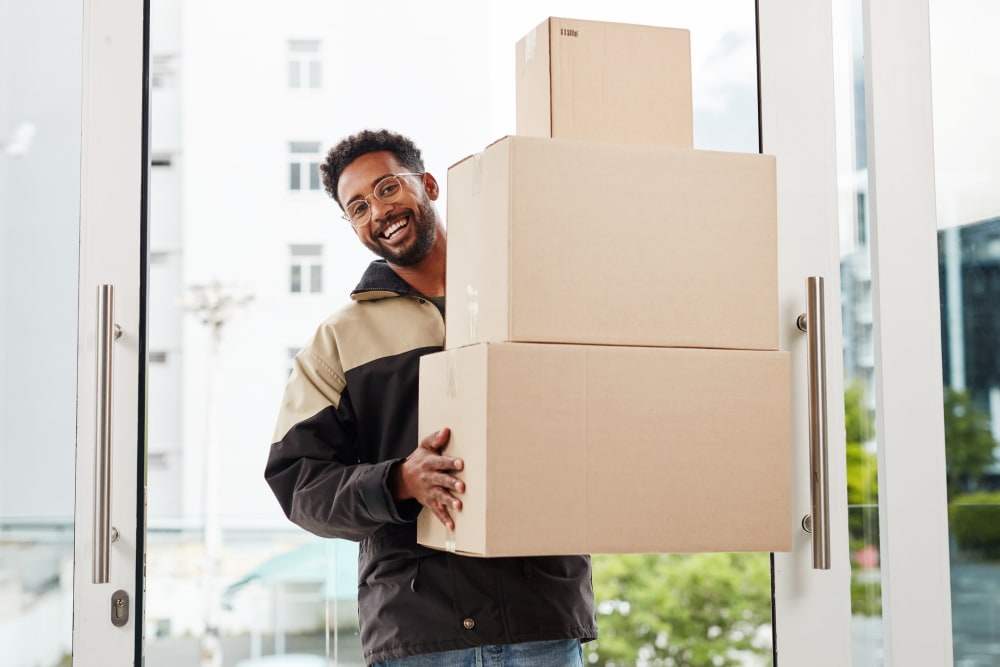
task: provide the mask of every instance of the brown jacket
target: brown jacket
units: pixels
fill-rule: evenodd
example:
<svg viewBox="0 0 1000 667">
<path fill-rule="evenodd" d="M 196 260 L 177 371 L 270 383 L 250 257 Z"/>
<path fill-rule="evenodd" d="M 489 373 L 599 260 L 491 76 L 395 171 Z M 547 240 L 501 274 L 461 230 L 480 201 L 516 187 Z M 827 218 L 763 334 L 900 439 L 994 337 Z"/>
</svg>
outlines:
<svg viewBox="0 0 1000 667">
<path fill-rule="evenodd" d="M 298 354 L 283 402 L 265 476 L 286 514 L 294 522 L 317 535 L 360 541 L 358 601 L 362 641 L 367 663 L 481 645 L 575 638 L 586 641 L 597 637 L 589 556 L 480 559 L 426 549 L 416 543 L 415 519 L 421 507 L 414 501 L 395 503 L 385 481 L 391 465 L 408 455 L 418 443 L 417 425 L 419 356 L 442 349 L 445 323 L 439 309 L 403 282 L 383 260 L 370 265 L 349 304 L 322 324 L 311 342 Z"/>
</svg>

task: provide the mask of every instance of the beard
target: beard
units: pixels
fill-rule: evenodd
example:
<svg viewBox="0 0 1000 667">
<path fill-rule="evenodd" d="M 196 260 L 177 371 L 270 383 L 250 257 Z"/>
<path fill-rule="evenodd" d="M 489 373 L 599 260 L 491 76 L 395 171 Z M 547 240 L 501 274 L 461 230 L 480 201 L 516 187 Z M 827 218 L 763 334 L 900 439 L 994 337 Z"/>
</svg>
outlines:
<svg viewBox="0 0 1000 667">
<path fill-rule="evenodd" d="M 426 198 L 418 203 L 416 210 L 411 218 L 410 224 L 414 227 L 415 237 L 409 245 L 401 248 L 390 248 L 379 243 L 378 238 L 367 239 L 362 242 L 375 254 L 394 266 L 409 267 L 418 264 L 428 256 L 435 242 L 437 236 L 439 223 L 437 213 Z"/>
</svg>

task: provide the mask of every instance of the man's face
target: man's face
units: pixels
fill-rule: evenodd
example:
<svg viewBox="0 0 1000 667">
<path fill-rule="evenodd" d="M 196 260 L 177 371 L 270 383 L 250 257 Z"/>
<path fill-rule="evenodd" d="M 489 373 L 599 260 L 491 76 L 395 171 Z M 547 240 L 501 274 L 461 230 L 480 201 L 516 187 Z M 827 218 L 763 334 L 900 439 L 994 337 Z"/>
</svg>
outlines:
<svg viewBox="0 0 1000 667">
<path fill-rule="evenodd" d="M 355 227 L 355 231 L 362 243 L 378 256 L 397 266 L 412 266 L 419 263 L 429 254 L 438 233 L 438 217 L 430 202 L 438 197 L 437 185 L 431 175 L 402 177 L 403 187 L 402 196 L 392 204 L 384 204 L 371 195 L 376 184 L 387 176 L 412 171 L 400 163 L 391 152 L 379 151 L 360 156 L 348 165 L 341 174 L 337 186 L 338 196 L 345 208 L 351 201 L 366 198 L 372 212 L 369 222 L 361 227 Z"/>
</svg>

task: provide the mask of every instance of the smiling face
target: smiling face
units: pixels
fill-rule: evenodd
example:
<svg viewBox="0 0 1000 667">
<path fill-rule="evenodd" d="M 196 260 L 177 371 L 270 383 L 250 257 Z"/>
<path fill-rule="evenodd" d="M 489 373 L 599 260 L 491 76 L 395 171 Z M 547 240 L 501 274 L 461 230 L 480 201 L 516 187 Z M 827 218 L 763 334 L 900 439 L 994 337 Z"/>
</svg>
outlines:
<svg viewBox="0 0 1000 667">
<path fill-rule="evenodd" d="M 410 172 L 390 151 L 377 151 L 360 156 L 348 165 L 341 174 L 337 186 L 338 199 L 347 207 L 352 201 L 366 199 L 372 212 L 367 225 L 355 228 L 355 232 L 364 245 L 391 264 L 402 267 L 414 266 L 424 260 L 430 253 L 438 239 L 440 222 L 431 202 L 437 199 L 439 192 L 436 180 L 429 174 L 401 177 L 403 191 L 399 199 L 391 204 L 385 204 L 371 195 L 376 184 L 387 176 Z"/>
</svg>

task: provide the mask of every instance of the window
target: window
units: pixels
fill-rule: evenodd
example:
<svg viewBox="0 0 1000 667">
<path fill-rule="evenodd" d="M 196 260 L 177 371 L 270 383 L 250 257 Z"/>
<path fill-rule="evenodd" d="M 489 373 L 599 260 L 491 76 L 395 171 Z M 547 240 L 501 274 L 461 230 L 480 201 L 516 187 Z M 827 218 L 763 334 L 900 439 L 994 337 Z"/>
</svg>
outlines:
<svg viewBox="0 0 1000 667">
<path fill-rule="evenodd" d="M 171 54 L 155 54 L 151 57 L 150 80 L 151 88 L 164 88 L 172 85 L 175 75 L 176 77 L 175 55 Z"/>
<path fill-rule="evenodd" d="M 320 190 L 320 174 L 319 170 L 320 158 L 320 142 L 301 142 L 291 141 L 289 145 L 290 158 L 289 163 L 289 187 L 291 191 L 311 190 L 316 191 Z"/>
<path fill-rule="evenodd" d="M 321 40 L 288 40 L 288 88 L 293 89 L 305 88 L 316 89 L 321 88 Z"/>
<path fill-rule="evenodd" d="M 296 245 L 292 244 L 290 248 L 290 293 L 322 293 L 322 245 Z"/>
</svg>

